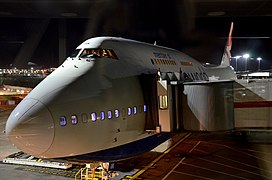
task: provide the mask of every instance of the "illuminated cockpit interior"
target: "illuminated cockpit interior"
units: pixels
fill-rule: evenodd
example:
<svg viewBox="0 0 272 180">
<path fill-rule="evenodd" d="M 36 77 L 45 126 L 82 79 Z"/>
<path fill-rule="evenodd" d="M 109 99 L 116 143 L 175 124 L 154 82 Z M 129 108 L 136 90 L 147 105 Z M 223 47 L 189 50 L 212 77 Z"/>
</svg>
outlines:
<svg viewBox="0 0 272 180">
<path fill-rule="evenodd" d="M 104 57 L 105 58 L 118 59 L 117 55 L 115 53 L 112 49 L 103 49 L 99 48 L 95 49 L 87 48 L 85 50 L 84 48 L 82 52 L 81 51 L 82 49 L 77 49 L 73 51 L 69 57 L 72 58 L 73 58 L 77 57 L 80 52 L 82 53 L 79 55 L 79 61 L 80 59 L 93 58 L 100 58 Z"/>
<path fill-rule="evenodd" d="M 112 49 L 84 49 L 80 55 L 79 58 L 87 58 L 91 57 L 96 58 L 100 58 L 104 57 L 107 58 L 118 59 L 115 53 Z"/>
</svg>

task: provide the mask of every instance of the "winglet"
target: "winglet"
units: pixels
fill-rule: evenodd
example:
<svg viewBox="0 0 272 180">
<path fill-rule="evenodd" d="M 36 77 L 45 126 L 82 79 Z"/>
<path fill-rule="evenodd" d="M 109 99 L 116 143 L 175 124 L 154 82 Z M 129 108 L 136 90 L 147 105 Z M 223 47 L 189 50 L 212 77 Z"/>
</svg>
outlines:
<svg viewBox="0 0 272 180">
<path fill-rule="evenodd" d="M 229 34 L 225 47 L 224 52 L 222 58 L 222 60 L 220 66 L 227 67 L 225 66 L 230 66 L 231 53 L 230 50 L 231 52 L 232 42 L 232 38 L 233 26 L 233 22 L 231 22 L 231 24 Z"/>
</svg>

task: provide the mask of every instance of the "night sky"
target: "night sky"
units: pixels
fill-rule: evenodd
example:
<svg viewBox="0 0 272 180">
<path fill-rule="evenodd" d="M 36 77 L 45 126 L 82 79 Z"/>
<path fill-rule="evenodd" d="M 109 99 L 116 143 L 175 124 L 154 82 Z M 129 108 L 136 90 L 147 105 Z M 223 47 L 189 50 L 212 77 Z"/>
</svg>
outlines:
<svg viewBox="0 0 272 180">
<path fill-rule="evenodd" d="M 220 62 L 231 22 L 234 21 L 232 56 L 240 55 L 246 52 L 250 53 L 253 60 L 248 63 L 248 67 L 253 70 L 257 68 L 256 57 L 263 57 L 262 69 L 268 69 L 272 64 L 272 52 L 271 54 L 272 41 L 270 37 L 272 32 L 272 27 L 267 23 L 271 22 L 271 17 L 191 17 L 188 11 L 183 13 L 182 8 L 160 1 L 155 5 L 153 1 L 145 1 L 145 7 L 139 3 L 135 4 L 124 3 L 120 6 L 103 8 L 104 10 L 98 10 L 88 18 L 65 18 L 66 28 L 66 57 L 83 41 L 88 38 L 96 36 L 115 36 L 133 39 L 151 43 L 157 42 L 159 45 L 173 48 L 186 53 L 196 59 L 202 62 L 208 62 L 217 64 Z M 0 29 L 0 66 L 7 66 L 12 63 L 20 49 L 23 45 L 28 37 L 34 22 L 42 20 L 41 18 L 21 17 L 0 17 L 1 28 Z M 58 53 L 59 25 L 60 18 L 51 18 L 44 34 L 41 39 L 30 60 L 32 62 L 42 65 L 55 67 L 59 65 Z M 242 71 L 245 63 L 240 60 L 238 66 Z M 97 10 L 93 7 L 93 11 Z"/>
</svg>

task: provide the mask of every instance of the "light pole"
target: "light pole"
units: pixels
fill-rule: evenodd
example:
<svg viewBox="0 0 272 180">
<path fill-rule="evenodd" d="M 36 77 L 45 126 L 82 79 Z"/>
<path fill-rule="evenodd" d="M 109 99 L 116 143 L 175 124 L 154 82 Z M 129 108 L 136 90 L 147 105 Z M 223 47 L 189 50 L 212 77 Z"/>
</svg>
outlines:
<svg viewBox="0 0 272 180">
<path fill-rule="evenodd" d="M 236 73 L 238 71 L 237 60 L 243 56 L 236 56 L 234 57 L 236 61 L 235 64 L 236 62 L 235 67 Z"/>
<path fill-rule="evenodd" d="M 247 69 L 247 61 L 250 55 L 249 54 L 245 54 L 244 53 L 243 58 L 245 58 L 245 72 Z"/>
<path fill-rule="evenodd" d="M 258 71 L 260 71 L 260 63 L 262 59 L 263 58 L 259 57 L 257 58 L 258 62 Z"/>
</svg>

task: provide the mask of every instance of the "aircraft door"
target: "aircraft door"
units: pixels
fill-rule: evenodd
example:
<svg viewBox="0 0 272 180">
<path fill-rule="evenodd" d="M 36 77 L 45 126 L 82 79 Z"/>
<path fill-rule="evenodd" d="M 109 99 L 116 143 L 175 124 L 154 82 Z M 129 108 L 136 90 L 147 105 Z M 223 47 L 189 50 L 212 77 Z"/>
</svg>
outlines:
<svg viewBox="0 0 272 180">
<path fill-rule="evenodd" d="M 172 132 L 183 128 L 182 115 L 182 96 L 184 87 L 182 83 L 178 83 L 178 81 L 160 80 L 157 74 L 144 74 L 140 76 L 140 81 L 142 86 L 144 97 L 145 102 L 147 106 L 147 113 L 145 130 L 156 130 L 159 125 L 162 132 Z"/>
<path fill-rule="evenodd" d="M 158 103 L 159 119 L 159 123 L 161 127 L 161 131 L 166 132 L 171 132 L 182 129 L 183 128 L 182 115 L 182 102 L 183 84 L 179 84 L 175 81 L 174 83 L 170 83 L 165 80 L 161 80 L 157 82 L 158 96 Z"/>
<path fill-rule="evenodd" d="M 159 124 L 158 111 L 157 92 L 157 78 L 158 78 L 157 74 L 143 74 L 140 76 L 140 80 L 142 87 L 143 91 L 144 99 L 145 102 L 147 107 L 147 111 L 145 127 L 146 130 L 156 130 L 156 129 Z"/>
</svg>

